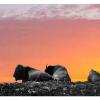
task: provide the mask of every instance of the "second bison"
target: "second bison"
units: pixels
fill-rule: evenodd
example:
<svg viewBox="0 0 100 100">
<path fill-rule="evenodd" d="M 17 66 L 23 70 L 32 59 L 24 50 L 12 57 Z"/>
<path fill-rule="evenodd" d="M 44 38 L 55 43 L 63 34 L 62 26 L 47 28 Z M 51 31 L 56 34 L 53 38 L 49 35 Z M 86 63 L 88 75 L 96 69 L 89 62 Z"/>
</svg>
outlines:
<svg viewBox="0 0 100 100">
<path fill-rule="evenodd" d="M 66 68 L 65 67 L 60 65 L 54 65 L 56 66 L 49 65 L 51 66 L 46 66 L 45 72 L 49 74 L 50 76 L 51 74 L 54 80 L 62 81 L 66 80 L 64 81 L 71 81 L 71 79 Z"/>
</svg>

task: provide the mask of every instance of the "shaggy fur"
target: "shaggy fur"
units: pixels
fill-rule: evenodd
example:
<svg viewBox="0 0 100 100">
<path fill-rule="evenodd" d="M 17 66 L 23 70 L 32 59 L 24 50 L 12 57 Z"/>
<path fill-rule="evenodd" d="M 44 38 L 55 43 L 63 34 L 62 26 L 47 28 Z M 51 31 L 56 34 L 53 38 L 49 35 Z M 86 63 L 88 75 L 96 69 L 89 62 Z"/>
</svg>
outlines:
<svg viewBox="0 0 100 100">
<path fill-rule="evenodd" d="M 91 82 L 93 82 L 100 81 L 100 73 L 97 72 L 93 70 L 92 69 L 89 73 L 88 77 L 88 81 Z"/>
<path fill-rule="evenodd" d="M 53 79 L 56 80 L 62 81 L 66 80 L 67 81 L 71 81 L 71 78 L 70 78 L 66 68 L 64 66 L 58 65 L 53 66 L 49 65 L 51 66 L 46 66 L 45 72 L 49 74 L 50 75 L 52 75 Z"/>
<path fill-rule="evenodd" d="M 46 73 L 44 73 L 38 70 L 27 66 L 25 67 L 21 65 L 17 65 L 17 66 L 14 73 L 13 77 L 15 77 L 16 82 L 18 80 L 22 80 L 23 82 L 30 81 L 46 81 L 53 80 L 52 76 Z"/>
</svg>

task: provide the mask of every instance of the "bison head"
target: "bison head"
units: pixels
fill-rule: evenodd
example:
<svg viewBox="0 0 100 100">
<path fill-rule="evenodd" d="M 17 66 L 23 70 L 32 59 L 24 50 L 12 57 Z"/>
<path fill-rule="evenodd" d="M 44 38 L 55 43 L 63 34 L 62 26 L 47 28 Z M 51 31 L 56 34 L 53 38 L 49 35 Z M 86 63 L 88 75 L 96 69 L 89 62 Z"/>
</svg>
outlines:
<svg viewBox="0 0 100 100">
<path fill-rule="evenodd" d="M 19 80 L 23 80 L 25 77 L 25 69 L 24 71 L 25 68 L 21 65 L 17 65 L 17 66 L 14 73 L 13 77 L 14 77 L 16 81 Z"/>
<path fill-rule="evenodd" d="M 46 66 L 45 72 L 51 75 L 53 75 L 54 71 L 53 73 L 54 69 L 53 71 L 54 67 L 55 66 Z"/>
</svg>

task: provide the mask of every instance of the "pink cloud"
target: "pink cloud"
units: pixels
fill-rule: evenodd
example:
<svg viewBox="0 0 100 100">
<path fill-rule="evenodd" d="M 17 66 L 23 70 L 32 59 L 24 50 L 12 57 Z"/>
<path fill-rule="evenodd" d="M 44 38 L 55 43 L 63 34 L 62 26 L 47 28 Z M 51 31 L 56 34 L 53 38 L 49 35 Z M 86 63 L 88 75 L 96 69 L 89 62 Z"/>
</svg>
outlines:
<svg viewBox="0 0 100 100">
<path fill-rule="evenodd" d="M 54 18 L 67 19 L 65 18 L 70 19 L 82 19 L 95 20 L 99 20 L 100 18 L 100 5 L 98 4 L 99 5 L 85 4 L 76 4 L 78 5 L 74 4 L 73 5 L 69 4 L 61 4 L 63 5 L 59 4 L 61 5 L 50 4 L 46 5 L 48 4 L 44 4 L 36 5 L 38 4 L 35 4 L 31 5 L 7 5 L 5 8 L 5 5 L 2 5 L 0 8 L 0 18 L 4 19 L 7 18 L 12 18 L 21 20 L 25 19 L 23 20 L 28 19 L 41 19 L 43 18 L 50 19 Z"/>
</svg>

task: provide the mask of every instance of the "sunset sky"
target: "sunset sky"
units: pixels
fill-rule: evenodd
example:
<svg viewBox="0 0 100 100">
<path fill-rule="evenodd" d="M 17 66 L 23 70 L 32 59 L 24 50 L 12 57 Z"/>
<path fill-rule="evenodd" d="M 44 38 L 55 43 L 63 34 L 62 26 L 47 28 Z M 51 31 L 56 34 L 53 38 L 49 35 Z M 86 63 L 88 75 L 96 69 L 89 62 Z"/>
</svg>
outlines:
<svg viewBox="0 0 100 100">
<path fill-rule="evenodd" d="M 42 71 L 44 71 L 46 64 L 51 65 L 57 65 L 55 64 L 64 65 L 67 69 L 72 81 L 86 81 L 90 70 L 93 69 L 100 72 L 100 5 L 72 5 L 68 4 L 64 5 L 55 5 L 51 4 L 47 5 L 38 5 L 35 4 L 31 5 L 0 5 L 0 82 L 14 82 L 13 74 L 16 66 L 18 64 L 26 65 L 34 67 Z"/>
</svg>

